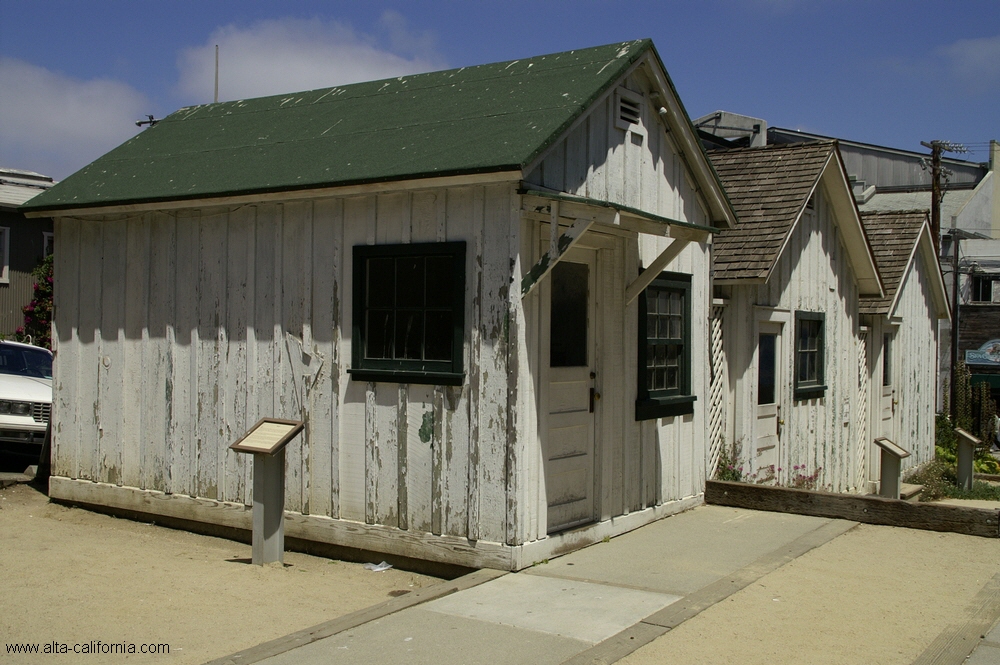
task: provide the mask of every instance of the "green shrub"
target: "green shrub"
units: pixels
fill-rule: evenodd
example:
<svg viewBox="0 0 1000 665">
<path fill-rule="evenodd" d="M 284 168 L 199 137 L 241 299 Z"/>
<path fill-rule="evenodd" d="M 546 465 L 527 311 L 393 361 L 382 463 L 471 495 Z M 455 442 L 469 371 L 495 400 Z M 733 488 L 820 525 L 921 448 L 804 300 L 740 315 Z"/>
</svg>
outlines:
<svg viewBox="0 0 1000 665">
<path fill-rule="evenodd" d="M 738 442 L 735 441 L 728 445 L 723 442 L 715 475 L 715 479 L 722 481 L 739 482 L 743 481 L 743 467 L 739 459 L 740 452 Z"/>
</svg>

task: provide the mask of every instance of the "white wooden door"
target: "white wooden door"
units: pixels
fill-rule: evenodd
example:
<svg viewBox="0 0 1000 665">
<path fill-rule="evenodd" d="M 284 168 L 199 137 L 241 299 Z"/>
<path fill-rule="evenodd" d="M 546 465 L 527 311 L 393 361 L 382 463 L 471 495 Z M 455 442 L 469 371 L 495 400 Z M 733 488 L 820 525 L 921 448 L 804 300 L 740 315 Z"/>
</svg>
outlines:
<svg viewBox="0 0 1000 665">
<path fill-rule="evenodd" d="M 882 374 L 880 403 L 881 413 L 881 435 L 898 444 L 895 432 L 895 414 L 897 405 L 894 372 L 894 357 L 893 350 L 894 334 L 886 331 L 883 335 L 882 346 Z"/>
<path fill-rule="evenodd" d="M 542 355 L 547 372 L 545 413 L 546 425 L 543 446 L 547 507 L 547 531 L 551 533 L 592 521 L 595 517 L 595 410 L 599 401 L 595 391 L 596 305 L 597 263 L 595 250 L 573 248 L 553 269 L 546 279 L 545 316 Z"/>
<path fill-rule="evenodd" d="M 755 469 L 763 470 L 772 465 L 775 473 L 778 467 L 781 428 L 784 423 L 781 411 L 782 361 L 782 324 L 772 322 L 760 322 L 758 333 L 757 360 L 757 382 L 755 444 Z M 758 470 L 758 477 L 762 477 L 762 472 Z"/>
</svg>

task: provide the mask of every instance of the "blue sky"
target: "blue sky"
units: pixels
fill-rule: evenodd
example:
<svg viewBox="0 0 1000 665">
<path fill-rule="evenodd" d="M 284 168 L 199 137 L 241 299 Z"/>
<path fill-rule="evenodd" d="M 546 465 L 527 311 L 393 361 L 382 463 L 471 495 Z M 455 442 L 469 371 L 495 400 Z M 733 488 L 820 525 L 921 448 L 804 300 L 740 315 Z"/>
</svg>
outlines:
<svg viewBox="0 0 1000 665">
<path fill-rule="evenodd" d="M 133 122 L 151 113 L 160 118 L 182 106 L 213 101 L 214 44 L 220 44 L 221 100 L 281 93 L 417 72 L 494 62 L 651 36 L 692 118 L 722 109 L 764 118 L 769 124 L 910 150 L 922 150 L 919 142 L 940 139 L 967 143 L 974 151 L 964 158 L 985 162 L 988 139 L 1000 139 L 1000 3 L 996 1 L 764 0 L 519 2 L 375 2 L 216 0 L 143 2 L 112 0 L 0 0 L 0 164 L 63 178 L 138 132 Z"/>
</svg>

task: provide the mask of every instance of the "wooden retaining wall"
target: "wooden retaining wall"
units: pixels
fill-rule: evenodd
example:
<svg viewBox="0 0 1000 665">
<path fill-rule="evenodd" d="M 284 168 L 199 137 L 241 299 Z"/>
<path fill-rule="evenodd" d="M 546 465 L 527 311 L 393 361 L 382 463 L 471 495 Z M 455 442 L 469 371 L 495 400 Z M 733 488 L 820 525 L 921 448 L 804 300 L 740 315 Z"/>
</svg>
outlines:
<svg viewBox="0 0 1000 665">
<path fill-rule="evenodd" d="M 705 501 L 709 504 L 850 520 L 863 523 L 948 532 L 995 538 L 1000 537 L 1000 510 L 995 510 L 929 503 L 916 503 L 879 497 L 829 493 L 743 483 L 711 480 L 707 482 Z"/>
</svg>

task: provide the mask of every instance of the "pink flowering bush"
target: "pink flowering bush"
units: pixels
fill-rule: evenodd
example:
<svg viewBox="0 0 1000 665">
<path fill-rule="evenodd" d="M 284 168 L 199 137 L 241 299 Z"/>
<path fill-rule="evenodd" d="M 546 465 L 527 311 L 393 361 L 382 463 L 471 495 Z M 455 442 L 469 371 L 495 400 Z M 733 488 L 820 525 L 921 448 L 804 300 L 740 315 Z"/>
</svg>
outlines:
<svg viewBox="0 0 1000 665">
<path fill-rule="evenodd" d="M 21 309 L 24 315 L 24 325 L 16 329 L 15 334 L 18 339 L 26 341 L 30 338 L 31 342 L 39 346 L 51 349 L 51 329 L 53 294 L 53 258 L 50 254 L 31 272 L 35 279 L 33 297 L 31 301 Z"/>
</svg>

